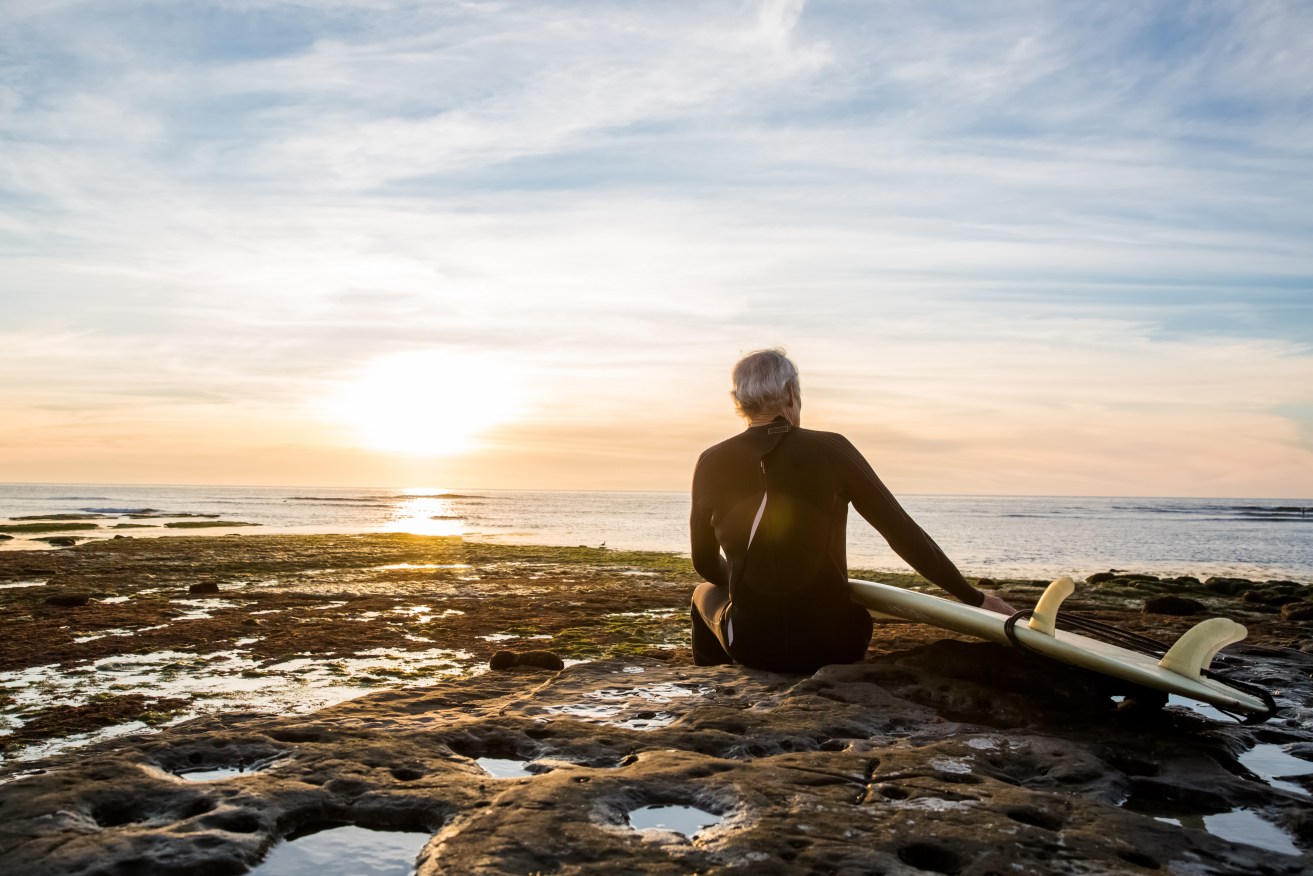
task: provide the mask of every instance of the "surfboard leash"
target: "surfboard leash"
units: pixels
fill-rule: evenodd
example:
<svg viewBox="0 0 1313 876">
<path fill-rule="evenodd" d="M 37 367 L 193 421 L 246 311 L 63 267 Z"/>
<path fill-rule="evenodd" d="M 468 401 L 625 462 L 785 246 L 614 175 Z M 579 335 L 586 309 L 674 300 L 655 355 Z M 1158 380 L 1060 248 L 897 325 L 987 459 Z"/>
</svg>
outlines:
<svg viewBox="0 0 1313 876">
<path fill-rule="evenodd" d="M 1171 646 L 1158 640 L 1085 617 L 1062 612 L 1058 618 L 1058 626 L 1065 631 L 1080 633 L 1110 644 L 1160 659 L 1168 652 Z M 1260 686 L 1206 668 L 1201 670 L 1201 675 L 1257 697 L 1263 701 L 1265 708 L 1264 713 L 1240 714 L 1215 706 L 1220 711 L 1247 725 L 1260 724 L 1275 716 L 1279 710 L 1271 693 Z M 1033 609 L 1023 609 L 1008 617 L 1003 630 L 1011 644 L 1023 652 L 1037 656 L 1046 656 L 1025 646 L 1014 632 L 1016 624 L 1033 616 Z"/>
<path fill-rule="evenodd" d="M 1218 710 L 1233 717 L 1242 724 L 1252 725 L 1260 724 L 1279 714 L 1279 708 L 1270 692 L 1264 688 L 1209 669 L 1202 669 L 1201 674 L 1211 679 L 1219 681 L 1238 690 L 1254 695 L 1263 701 L 1266 711 L 1262 713 L 1239 715 L 1232 711 L 1215 706 Z"/>
</svg>

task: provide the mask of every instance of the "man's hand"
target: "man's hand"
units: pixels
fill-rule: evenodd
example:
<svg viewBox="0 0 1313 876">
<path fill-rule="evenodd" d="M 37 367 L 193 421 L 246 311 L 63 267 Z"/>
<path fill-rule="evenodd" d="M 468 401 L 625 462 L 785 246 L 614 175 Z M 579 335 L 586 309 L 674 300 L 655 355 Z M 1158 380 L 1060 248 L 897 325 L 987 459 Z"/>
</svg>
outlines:
<svg viewBox="0 0 1313 876">
<path fill-rule="evenodd" d="M 984 600 L 980 607 L 1006 616 L 1010 616 L 1018 611 L 1008 603 L 1000 598 L 991 594 L 987 593 L 984 596 Z"/>
</svg>

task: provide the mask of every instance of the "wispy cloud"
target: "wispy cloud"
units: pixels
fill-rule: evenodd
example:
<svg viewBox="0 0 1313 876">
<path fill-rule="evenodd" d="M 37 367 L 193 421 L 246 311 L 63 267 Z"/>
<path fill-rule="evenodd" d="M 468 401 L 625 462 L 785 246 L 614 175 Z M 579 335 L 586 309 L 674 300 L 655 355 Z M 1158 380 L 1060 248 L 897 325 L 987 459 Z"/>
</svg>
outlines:
<svg viewBox="0 0 1313 876">
<path fill-rule="evenodd" d="M 550 434 L 551 478 L 622 485 L 634 446 L 664 460 L 633 481 L 683 486 L 685 456 L 735 424 L 725 404 L 724 373 L 739 351 L 784 342 L 803 360 L 813 415 L 890 451 L 914 489 L 1011 491 L 1313 491 L 1308 434 L 1313 393 L 1313 177 L 1310 173 L 1313 11 L 1296 3 L 803 3 L 796 0 L 691 4 L 289 2 L 238 0 L 180 7 L 53 0 L 0 12 L 0 288 L 6 316 L 0 335 L 10 479 L 50 476 L 55 456 L 32 469 L 23 450 L 75 418 L 89 446 L 99 428 L 147 443 L 165 433 L 239 479 L 246 439 L 214 425 L 242 418 L 263 447 L 314 445 L 341 467 L 331 443 L 350 440 L 319 416 L 323 401 L 389 353 L 434 349 L 500 357 L 528 391 L 522 425 L 504 429 L 498 455 L 452 462 L 443 480 L 532 474 Z M 585 472 L 601 433 L 620 443 L 605 474 Z M 351 457 L 356 479 L 395 474 L 391 463 Z M 634 445 L 605 428 L 618 421 L 650 427 Z M 1280 462 L 1244 479 L 1238 452 Z M 1106 460 L 1136 458 L 1152 461 L 1120 478 Z M 656 425 L 686 423 L 673 452 Z M 1223 481 L 1198 488 L 1210 466 Z"/>
</svg>

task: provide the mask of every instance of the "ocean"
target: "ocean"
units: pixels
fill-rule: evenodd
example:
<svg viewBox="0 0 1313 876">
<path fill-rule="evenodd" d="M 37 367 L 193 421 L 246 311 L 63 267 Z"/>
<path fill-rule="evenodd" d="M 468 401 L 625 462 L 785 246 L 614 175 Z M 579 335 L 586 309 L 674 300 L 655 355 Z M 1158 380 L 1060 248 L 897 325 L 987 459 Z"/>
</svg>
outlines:
<svg viewBox="0 0 1313 876">
<path fill-rule="evenodd" d="M 688 495 L 681 492 L 530 491 L 459 489 L 372 489 L 113 485 L 93 484 L 0 484 L 0 528 L 28 522 L 15 519 L 54 515 L 96 515 L 79 523 L 98 527 L 67 533 L 82 537 L 247 533 L 353 533 L 398 531 L 437 535 L 459 535 L 471 540 L 687 552 Z M 1064 573 L 1078 578 L 1111 568 L 1144 572 L 1293 580 L 1313 584 L 1313 500 L 905 495 L 902 504 L 967 575 L 1050 579 Z M 852 568 L 895 570 L 907 568 L 875 531 L 854 513 L 849 525 L 849 563 Z M 52 535 L 11 529 L 0 549 L 49 547 L 33 539 Z M 170 524 L 206 524 L 205 528 L 170 528 Z"/>
</svg>

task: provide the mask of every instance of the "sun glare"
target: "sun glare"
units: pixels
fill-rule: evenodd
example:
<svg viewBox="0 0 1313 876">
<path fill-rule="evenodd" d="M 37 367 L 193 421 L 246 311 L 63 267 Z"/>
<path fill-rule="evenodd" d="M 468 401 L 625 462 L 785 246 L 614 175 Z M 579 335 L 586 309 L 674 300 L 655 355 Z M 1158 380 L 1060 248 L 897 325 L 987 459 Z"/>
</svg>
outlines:
<svg viewBox="0 0 1313 876">
<path fill-rule="evenodd" d="M 343 420 L 357 432 L 362 442 L 371 449 L 416 456 L 448 456 L 475 449 L 483 432 L 512 418 L 516 404 L 515 377 L 504 364 L 486 355 L 433 351 L 422 351 L 387 355 L 373 361 L 344 389 L 338 409 Z"/>
</svg>

